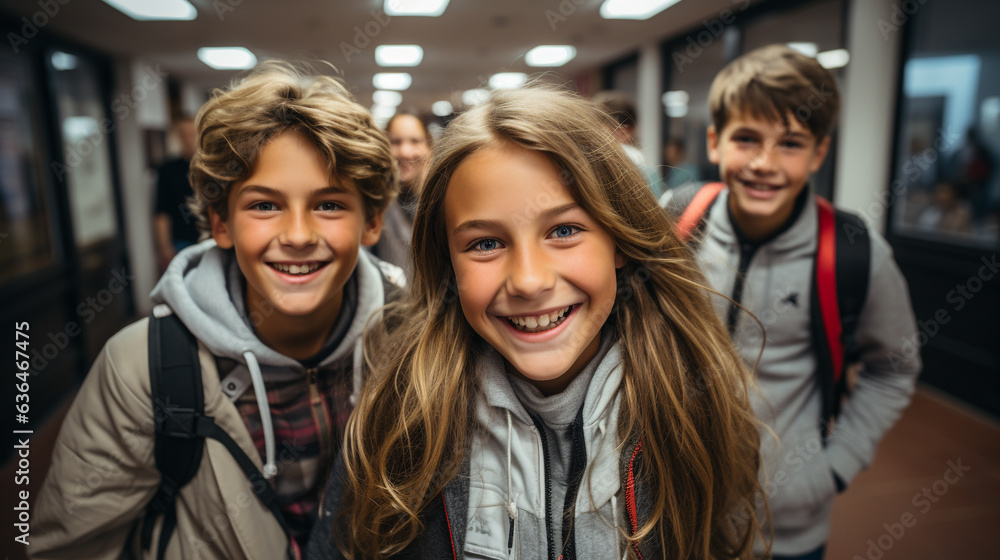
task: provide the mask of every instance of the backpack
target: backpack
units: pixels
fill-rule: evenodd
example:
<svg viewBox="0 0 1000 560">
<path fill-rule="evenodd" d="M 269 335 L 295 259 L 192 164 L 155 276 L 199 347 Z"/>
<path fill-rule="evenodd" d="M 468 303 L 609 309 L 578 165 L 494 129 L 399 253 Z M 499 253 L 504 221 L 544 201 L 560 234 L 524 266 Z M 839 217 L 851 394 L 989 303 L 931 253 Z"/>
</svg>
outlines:
<svg viewBox="0 0 1000 560">
<path fill-rule="evenodd" d="M 829 435 L 843 399 L 849 393 L 846 372 L 849 365 L 859 361 L 860 351 L 855 336 L 858 320 L 867 296 L 870 265 L 870 240 L 866 225 L 858 216 L 837 209 L 825 198 L 816 195 L 818 215 L 817 248 L 811 293 L 810 320 L 811 335 L 817 354 L 817 367 L 821 391 L 822 409 L 820 422 L 823 433 Z M 704 218 L 725 186 L 723 182 L 707 184 L 680 197 L 678 201 L 670 200 L 672 208 L 683 209 L 675 224 L 675 231 L 684 243 L 692 241 L 697 230 L 704 227 Z"/>
<path fill-rule="evenodd" d="M 274 514 L 291 544 L 291 534 L 278 505 L 276 492 L 269 483 L 258 484 L 253 482 L 266 480 L 250 458 L 227 432 L 215 423 L 214 418 L 204 415 L 204 397 L 197 342 L 195 338 L 176 316 L 172 314 L 164 317 L 151 316 L 149 322 L 148 344 L 155 431 L 155 461 L 161 476 L 160 486 L 146 507 L 141 532 L 142 550 L 149 550 L 156 520 L 162 514 L 164 519 L 157 547 L 157 560 L 162 559 L 176 524 L 176 498 L 181 488 L 187 484 L 199 469 L 206 438 L 212 438 L 224 444 L 251 482 L 251 486 L 261 501 Z M 290 545 L 288 551 L 289 558 L 295 558 Z"/>
<path fill-rule="evenodd" d="M 204 396 L 197 340 L 175 314 L 162 317 L 151 316 L 149 320 L 148 348 L 155 431 L 155 462 L 161 476 L 160 486 L 146 507 L 141 530 L 142 550 L 149 550 L 157 517 L 163 514 L 164 520 L 157 547 L 157 559 L 162 560 L 176 524 L 176 499 L 180 489 L 188 483 L 199 469 L 206 438 L 212 438 L 224 444 L 246 475 L 259 499 L 274 515 L 288 539 L 287 556 L 295 559 L 291 544 L 291 533 L 278 504 L 277 494 L 250 458 L 227 432 L 216 424 L 213 417 L 204 416 Z M 384 301 L 388 303 L 402 298 L 405 278 L 401 269 L 373 258 L 382 276 Z"/>
</svg>

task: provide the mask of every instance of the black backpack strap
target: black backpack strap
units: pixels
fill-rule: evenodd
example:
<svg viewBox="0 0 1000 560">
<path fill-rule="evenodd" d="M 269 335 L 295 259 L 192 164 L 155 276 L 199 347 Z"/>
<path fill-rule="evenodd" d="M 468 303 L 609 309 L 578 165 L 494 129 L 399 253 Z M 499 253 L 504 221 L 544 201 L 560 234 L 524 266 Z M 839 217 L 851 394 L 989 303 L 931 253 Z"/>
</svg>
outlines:
<svg viewBox="0 0 1000 560">
<path fill-rule="evenodd" d="M 201 437 L 215 439 L 224 445 L 239 465 L 250 482 L 252 488 L 262 502 L 272 513 L 282 528 L 287 537 L 291 540 L 291 533 L 283 514 L 280 509 L 277 494 L 250 458 L 227 432 L 215 423 L 214 418 L 201 415 L 196 421 L 195 432 Z"/>
<path fill-rule="evenodd" d="M 141 543 L 144 551 L 150 548 L 156 519 L 163 514 L 164 520 L 157 546 L 157 558 L 162 559 L 176 525 L 176 499 L 180 489 L 191 480 L 200 466 L 206 437 L 220 441 L 236 460 L 264 505 L 269 508 L 289 540 L 288 557 L 295 558 L 291 546 L 291 533 L 278 504 L 277 494 L 248 456 L 229 434 L 204 413 L 204 395 L 197 341 L 174 314 L 159 318 L 151 316 L 149 324 L 148 347 L 156 439 L 155 453 L 156 465 L 161 474 L 161 484 L 153 498 L 147 506 L 141 532 Z"/>
<path fill-rule="evenodd" d="M 151 317 L 149 323 L 148 346 L 155 432 L 155 455 L 156 465 L 161 474 L 161 484 L 147 508 L 141 534 L 141 542 L 144 550 L 149 550 L 156 518 L 163 514 L 164 520 L 159 540 L 157 558 L 162 558 L 176 524 L 175 502 L 179 490 L 190 481 L 200 466 L 204 445 L 203 438 L 196 436 L 195 419 L 204 412 L 202 378 L 195 339 L 175 315 L 159 318 Z"/>
<path fill-rule="evenodd" d="M 845 351 L 845 364 L 849 365 L 858 361 L 860 354 L 860 349 L 855 337 L 860 314 L 867 299 L 871 263 L 871 243 L 868 229 L 864 221 L 856 215 L 838 209 L 836 213 L 837 235 L 837 289 Z"/>
<path fill-rule="evenodd" d="M 865 223 L 857 216 L 837 209 L 834 214 L 835 274 L 837 308 L 841 333 L 842 353 L 838 360 L 843 364 L 840 371 L 834 371 L 834 356 L 827 337 L 818 286 L 818 267 L 814 267 L 810 311 L 810 325 L 813 343 L 817 358 L 817 375 L 820 383 L 822 408 L 820 421 L 822 434 L 828 435 L 832 427 L 832 422 L 839 413 L 842 398 L 848 392 L 847 375 L 848 367 L 859 360 L 860 349 L 855 336 L 860 314 L 867 297 L 870 268 L 870 237 Z M 817 243 L 823 243 L 822 232 Z"/>
</svg>

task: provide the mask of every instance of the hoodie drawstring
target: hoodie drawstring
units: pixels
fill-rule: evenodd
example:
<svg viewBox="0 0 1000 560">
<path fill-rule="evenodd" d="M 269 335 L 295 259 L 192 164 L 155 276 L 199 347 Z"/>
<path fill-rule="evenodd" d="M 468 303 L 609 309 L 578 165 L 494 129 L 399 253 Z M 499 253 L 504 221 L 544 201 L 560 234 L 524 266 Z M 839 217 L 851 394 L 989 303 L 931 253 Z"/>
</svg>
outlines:
<svg viewBox="0 0 1000 560">
<path fill-rule="evenodd" d="M 621 536 L 618 523 L 618 511 L 616 495 L 611 495 L 611 502 L 613 513 L 613 517 L 615 529 L 616 556 L 621 553 Z M 622 560 L 627 560 L 627 547 L 626 552 L 621 555 Z"/>
<path fill-rule="evenodd" d="M 273 428 L 269 405 L 262 375 L 258 362 L 254 354 L 249 351 L 244 351 L 243 356 L 247 364 L 260 413 L 265 442 L 266 460 L 262 470 L 263 478 L 269 480 L 277 474 L 277 470 L 275 462 L 275 445 Z"/>
<path fill-rule="evenodd" d="M 507 443 L 506 447 L 507 463 L 507 493 L 508 501 L 505 507 L 510 521 L 508 543 L 508 551 L 510 552 L 513 547 L 515 520 L 516 522 L 517 512 L 516 498 L 512 494 L 512 453 L 511 449 L 512 431 L 512 422 L 510 410 L 506 410 L 507 424 Z"/>
</svg>

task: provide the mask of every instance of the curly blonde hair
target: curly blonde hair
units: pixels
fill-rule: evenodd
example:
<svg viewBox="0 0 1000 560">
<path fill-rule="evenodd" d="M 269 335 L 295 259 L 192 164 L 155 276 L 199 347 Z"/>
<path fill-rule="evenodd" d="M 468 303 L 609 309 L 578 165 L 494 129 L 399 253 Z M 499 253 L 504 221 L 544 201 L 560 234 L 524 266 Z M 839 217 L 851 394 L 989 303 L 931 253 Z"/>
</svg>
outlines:
<svg viewBox="0 0 1000 560">
<path fill-rule="evenodd" d="M 382 212 L 396 195 L 395 169 L 387 134 L 377 126 L 368 110 L 356 102 L 340 79 L 319 73 L 312 65 L 273 60 L 261 63 L 245 77 L 236 80 L 226 89 L 217 89 L 196 115 L 197 143 L 189 178 L 196 195 L 190 204 L 204 239 L 210 231 L 209 208 L 225 220 L 228 216 L 228 198 L 233 186 L 249 177 L 264 146 L 272 139 L 286 132 L 298 132 L 314 144 L 324 157 L 331 177 L 348 177 L 353 179 L 362 197 L 366 218 L 370 219 Z"/>
<path fill-rule="evenodd" d="M 635 167 L 611 135 L 611 121 L 594 104 L 568 92 L 538 85 L 521 90 L 495 92 L 491 99 L 461 115 L 448 126 L 438 144 L 421 196 L 412 234 L 414 275 L 408 298 L 385 309 L 383 320 L 366 335 L 364 351 L 373 375 L 347 427 L 344 454 L 347 479 L 333 538 L 347 558 L 384 558 L 399 553 L 422 532 L 420 513 L 438 496 L 466 459 L 473 431 L 477 336 L 462 312 L 449 253 L 444 216 L 444 200 L 453 172 L 473 152 L 510 144 L 546 154 L 561 169 L 573 198 L 610 233 L 628 263 L 618 272 L 618 293 L 609 321 L 622 353 L 623 382 L 620 388 L 619 442 L 642 438 L 642 478 L 650 490 L 651 516 L 633 533 L 623 531 L 623 537 L 634 543 L 645 539 L 667 558 L 749 558 L 759 524 L 753 510 L 762 490 L 757 475 L 759 462 L 757 422 L 749 405 L 750 374 L 715 313 L 699 269 Z"/>
</svg>

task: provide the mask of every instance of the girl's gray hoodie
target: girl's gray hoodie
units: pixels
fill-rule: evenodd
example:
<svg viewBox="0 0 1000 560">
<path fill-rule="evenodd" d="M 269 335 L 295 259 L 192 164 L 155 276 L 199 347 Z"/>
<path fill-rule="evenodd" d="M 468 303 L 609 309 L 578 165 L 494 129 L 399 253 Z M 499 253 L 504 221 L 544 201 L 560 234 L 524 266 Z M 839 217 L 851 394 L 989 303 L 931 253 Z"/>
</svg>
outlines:
<svg viewBox="0 0 1000 560">
<path fill-rule="evenodd" d="M 545 397 L 527 382 L 506 372 L 501 355 L 490 348 L 479 362 L 478 374 L 482 390 L 476 402 L 476 429 L 471 446 L 469 474 L 469 500 L 464 552 L 466 558 L 503 558 L 541 559 L 561 557 L 565 548 L 575 547 L 575 558 L 600 559 L 621 558 L 625 548 L 616 529 L 622 522 L 625 502 L 619 469 L 621 446 L 617 436 L 619 389 L 622 377 L 620 350 L 605 334 L 598 354 L 561 393 Z M 578 452 L 577 466 L 585 456 L 585 466 L 575 499 L 572 518 L 562 519 L 566 496 L 574 491 L 573 457 Z M 571 533 L 572 527 L 573 543 L 564 541 Z"/>
</svg>

